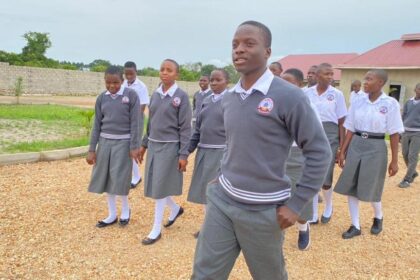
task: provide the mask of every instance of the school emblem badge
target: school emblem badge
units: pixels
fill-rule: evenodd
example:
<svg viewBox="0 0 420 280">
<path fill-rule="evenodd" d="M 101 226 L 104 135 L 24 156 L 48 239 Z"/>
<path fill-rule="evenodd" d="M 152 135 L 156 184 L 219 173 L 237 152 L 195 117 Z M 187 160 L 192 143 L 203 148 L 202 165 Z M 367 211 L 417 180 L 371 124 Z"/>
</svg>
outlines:
<svg viewBox="0 0 420 280">
<path fill-rule="evenodd" d="M 327 95 L 327 100 L 329 101 L 333 101 L 335 99 L 334 95 L 330 94 Z"/>
<path fill-rule="evenodd" d="M 263 114 L 267 114 L 271 112 L 273 108 L 273 100 L 270 98 L 264 98 L 259 104 L 257 109 L 259 110 L 257 111 Z"/>
<path fill-rule="evenodd" d="M 379 112 L 382 114 L 386 114 L 388 112 L 388 108 L 386 106 L 382 106 L 379 108 Z"/>
<path fill-rule="evenodd" d="M 179 97 L 175 97 L 172 102 L 173 106 L 175 107 L 179 107 L 181 102 L 181 99 Z"/>
<path fill-rule="evenodd" d="M 125 104 L 129 103 L 129 98 L 127 96 L 123 96 L 122 101 L 123 104 Z"/>
</svg>

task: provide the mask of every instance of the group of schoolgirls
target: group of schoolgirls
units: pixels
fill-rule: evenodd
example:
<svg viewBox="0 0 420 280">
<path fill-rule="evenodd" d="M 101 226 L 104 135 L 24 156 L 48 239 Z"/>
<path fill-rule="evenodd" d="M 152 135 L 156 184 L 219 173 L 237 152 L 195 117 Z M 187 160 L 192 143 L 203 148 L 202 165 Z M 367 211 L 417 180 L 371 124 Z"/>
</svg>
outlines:
<svg viewBox="0 0 420 280">
<path fill-rule="evenodd" d="M 229 81 L 228 73 L 222 69 L 214 70 L 209 77 L 203 76 L 200 81 L 201 90 L 194 95 L 194 116 L 191 109 L 188 94 L 179 87 L 176 82 L 179 72 L 179 64 L 171 59 L 165 59 L 160 66 L 160 85 L 152 94 L 149 102 L 145 85 L 136 78 L 136 65 L 128 61 L 124 68 L 125 80 L 119 67 L 110 66 L 105 73 L 106 91 L 100 94 L 96 100 L 94 121 L 87 161 L 93 168 L 91 180 L 88 190 L 94 193 L 106 193 L 108 205 L 108 217 L 97 222 L 96 227 L 103 228 L 117 223 L 121 226 L 125 226 L 130 222 L 131 212 L 128 199 L 130 188 L 135 188 L 142 180 L 137 165 L 143 162 L 146 151 L 144 189 L 145 196 L 155 200 L 154 222 L 151 231 L 142 241 L 143 246 L 153 244 L 161 238 L 162 225 L 165 207 L 170 207 L 169 220 L 162 226 L 170 227 L 185 210 L 171 198 L 182 194 L 183 174 L 186 170 L 188 155 L 198 149 L 194 167 L 194 173 L 188 195 L 188 201 L 205 205 L 206 201 L 205 195 L 207 183 L 216 177 L 226 143 L 220 106 L 220 102 L 226 91 Z M 149 118 L 143 139 L 143 117 L 144 107 L 149 104 Z M 118 196 L 121 200 L 121 213 L 118 219 L 116 204 Z M 191 131 L 192 117 L 194 117 L 194 130 Z M 193 235 L 198 236 L 198 232 Z"/>
</svg>

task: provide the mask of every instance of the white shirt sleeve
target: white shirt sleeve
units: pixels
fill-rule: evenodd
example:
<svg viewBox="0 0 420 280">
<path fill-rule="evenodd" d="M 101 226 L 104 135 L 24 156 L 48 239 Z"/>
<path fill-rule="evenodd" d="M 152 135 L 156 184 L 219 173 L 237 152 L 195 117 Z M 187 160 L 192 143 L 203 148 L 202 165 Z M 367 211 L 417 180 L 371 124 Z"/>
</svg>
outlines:
<svg viewBox="0 0 420 280">
<path fill-rule="evenodd" d="M 354 111 L 357 106 L 351 105 L 350 104 L 349 112 L 346 118 L 344 123 L 344 127 L 348 130 L 354 133 L 355 132 L 354 119 Z"/>
<path fill-rule="evenodd" d="M 347 109 L 345 99 L 343 94 L 341 93 L 339 94 L 338 94 L 336 111 L 337 119 L 340 119 L 346 116 L 347 114 Z"/>
<path fill-rule="evenodd" d="M 140 105 L 148 105 L 150 102 L 147 87 L 143 84 L 142 83 L 139 91 Z"/>
<path fill-rule="evenodd" d="M 391 135 L 396 133 L 400 134 L 404 132 L 404 128 L 400 112 L 400 107 L 399 103 L 395 100 L 395 102 L 392 102 L 392 107 L 390 111 L 386 116 L 386 129 L 388 134 Z"/>
</svg>

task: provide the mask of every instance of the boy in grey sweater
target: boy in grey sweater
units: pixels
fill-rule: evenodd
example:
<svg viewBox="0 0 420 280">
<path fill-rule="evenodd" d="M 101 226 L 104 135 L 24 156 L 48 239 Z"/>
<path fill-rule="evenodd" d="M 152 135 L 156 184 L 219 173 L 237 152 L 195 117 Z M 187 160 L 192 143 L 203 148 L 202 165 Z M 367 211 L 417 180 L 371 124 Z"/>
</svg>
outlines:
<svg viewBox="0 0 420 280">
<path fill-rule="evenodd" d="M 407 167 L 407 171 L 405 176 L 403 180 L 399 185 L 399 187 L 404 188 L 409 187 L 412 182 L 418 175 L 416 169 L 419 157 L 420 145 L 420 83 L 417 83 L 415 90 L 415 96 L 406 102 L 404 106 L 403 113 L 402 117 L 405 131 L 402 136 L 402 151 L 404 160 Z"/>
<path fill-rule="evenodd" d="M 328 141 L 305 94 L 297 87 L 274 76 L 266 67 L 271 51 L 271 32 L 265 25 L 254 21 L 248 21 L 241 24 L 236 31 L 233 40 L 232 58 L 236 70 L 241 73 L 241 81 L 222 99 L 222 106 L 227 143 L 227 148 L 224 155 L 218 180 L 211 183 L 207 189 L 207 209 L 204 224 L 200 233 L 196 249 L 192 279 L 227 279 L 238 255 L 242 249 L 253 279 L 287 279 L 282 249 L 284 230 L 294 224 L 305 205 L 320 189 L 326 173 L 331 154 Z M 296 187 L 296 192 L 291 198 L 290 191 L 290 180 L 285 174 L 285 163 L 294 138 L 302 150 L 305 161 L 302 176 Z"/>
</svg>

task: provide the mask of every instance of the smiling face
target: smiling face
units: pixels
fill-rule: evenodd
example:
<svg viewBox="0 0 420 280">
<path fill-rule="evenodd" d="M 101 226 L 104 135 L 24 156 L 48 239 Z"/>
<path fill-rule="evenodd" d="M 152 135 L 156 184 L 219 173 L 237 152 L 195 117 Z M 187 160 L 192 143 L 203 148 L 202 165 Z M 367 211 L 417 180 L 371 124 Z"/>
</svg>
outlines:
<svg viewBox="0 0 420 280">
<path fill-rule="evenodd" d="M 267 61 L 271 54 L 271 48 L 265 46 L 266 44 L 262 31 L 256 26 L 244 24 L 238 27 L 235 33 L 232 43 L 232 57 L 233 63 L 237 71 L 245 76 L 262 71 L 266 68 Z"/>
<path fill-rule="evenodd" d="M 173 62 L 164 60 L 161 65 L 159 75 L 163 85 L 164 85 L 166 89 L 173 85 L 178 77 L 177 67 L 176 66 Z"/>
<path fill-rule="evenodd" d="M 360 91 L 361 87 L 361 82 L 359 81 L 355 81 L 352 83 L 351 90 L 357 93 Z"/>
<path fill-rule="evenodd" d="M 124 75 L 126 79 L 130 84 L 134 82 L 137 76 L 136 70 L 133 68 L 124 68 Z"/>
<path fill-rule="evenodd" d="M 123 81 L 122 80 L 119 74 L 107 74 L 105 75 L 105 79 L 106 89 L 112 94 L 116 94 L 120 89 Z"/>
<path fill-rule="evenodd" d="M 222 71 L 217 70 L 213 70 L 210 77 L 210 85 L 211 89 L 215 94 L 219 94 L 223 92 L 227 87 L 228 85 L 228 81 Z"/>
<path fill-rule="evenodd" d="M 385 82 L 372 72 L 367 72 L 366 76 L 365 74 L 363 85 L 365 94 L 366 93 L 376 93 L 381 91 L 383 86 L 384 86 Z"/>
<path fill-rule="evenodd" d="M 209 78 L 206 76 L 202 76 L 199 81 L 199 85 L 202 91 L 204 91 L 208 89 L 209 83 Z"/>
</svg>

